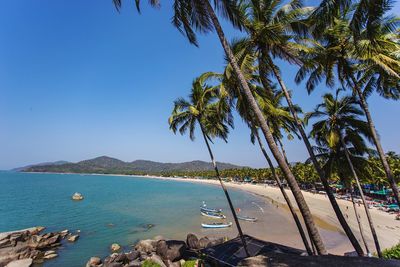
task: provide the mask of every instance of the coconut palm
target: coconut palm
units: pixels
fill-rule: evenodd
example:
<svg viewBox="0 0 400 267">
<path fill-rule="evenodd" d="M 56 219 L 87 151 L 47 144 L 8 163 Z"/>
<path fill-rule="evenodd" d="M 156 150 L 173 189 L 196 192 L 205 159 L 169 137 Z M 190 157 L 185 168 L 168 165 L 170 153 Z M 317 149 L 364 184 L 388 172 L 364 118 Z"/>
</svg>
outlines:
<svg viewBox="0 0 400 267">
<path fill-rule="evenodd" d="M 317 144 L 325 143 L 330 148 L 335 151 L 334 154 L 344 156 L 355 180 L 362 199 L 378 255 L 381 257 L 381 252 L 379 243 L 371 216 L 359 180 L 351 155 L 348 145 L 351 145 L 353 150 L 360 154 L 367 152 L 367 147 L 363 138 L 372 139 L 367 122 L 363 121 L 358 117 L 364 114 L 358 107 L 358 103 L 354 97 L 346 96 L 339 98 L 339 94 L 341 90 L 336 90 L 336 97 L 329 93 L 324 95 L 323 99 L 323 103 L 318 105 L 314 111 L 306 115 L 306 120 L 318 118 L 319 120 L 312 125 L 311 136 L 316 139 Z M 333 163 L 329 163 L 330 168 Z"/>
<path fill-rule="evenodd" d="M 243 40 L 234 40 L 231 46 L 243 74 L 244 74 L 261 109 L 268 122 L 270 128 L 275 140 L 279 142 L 283 148 L 281 141 L 282 135 L 282 129 L 290 138 L 292 133 L 297 134 L 293 119 L 290 114 L 287 107 L 282 107 L 281 103 L 284 94 L 274 89 L 275 86 L 270 86 L 270 81 L 265 81 L 270 88 L 267 92 L 261 85 L 260 78 L 258 74 L 258 69 L 255 64 L 256 58 L 253 54 L 246 51 Z M 219 81 L 219 87 L 221 91 L 226 91 L 231 100 L 231 104 L 235 107 L 238 113 L 251 130 L 251 140 L 254 145 L 256 140 L 269 166 L 272 176 L 277 183 L 292 215 L 306 249 L 310 255 L 313 253 L 307 240 L 305 233 L 292 203 L 285 190 L 280 178 L 277 173 L 259 135 L 257 123 L 251 111 L 248 107 L 247 103 L 240 93 L 240 86 L 235 76 L 232 75 L 232 69 L 230 63 L 226 62 L 225 70 L 223 74 L 213 73 L 208 73 L 204 74 Z"/>
<path fill-rule="evenodd" d="M 298 116 L 289 91 L 281 75 L 279 67 L 274 62 L 275 57 L 291 63 L 300 64 L 298 54 L 304 47 L 294 42 L 297 32 L 304 28 L 303 18 L 313 9 L 307 8 L 303 8 L 299 0 L 293 0 L 286 4 L 283 4 L 283 0 L 275 0 L 271 1 L 263 0 L 254 0 L 246 2 L 243 9 L 243 27 L 249 37 L 243 41 L 243 46 L 257 57 L 260 76 L 262 83 L 267 90 L 268 86 L 268 80 L 271 76 L 276 79 L 287 101 L 289 109 L 292 114 L 296 126 L 310 155 L 312 162 L 318 173 L 323 184 L 335 213 L 341 225 L 359 256 L 363 254 L 361 247 L 351 230 L 344 217 L 338 205 L 334 195 L 324 174 L 315 156 L 301 121 Z M 285 151 L 282 150 L 283 156 Z M 286 159 L 286 166 L 288 164 Z"/>
<path fill-rule="evenodd" d="M 182 135 L 189 131 L 190 140 L 194 140 L 195 136 L 195 129 L 198 124 L 205 142 L 217 177 L 220 183 L 226 197 L 233 216 L 242 242 L 247 255 L 249 256 L 246 243 L 234 208 L 228 192 L 220 176 L 219 170 L 209 143 L 216 137 L 221 138 L 226 142 L 229 132 L 228 125 L 233 126 L 233 122 L 229 108 L 223 99 L 217 100 L 217 96 L 215 88 L 204 84 L 204 77 L 201 76 L 194 80 L 192 84 L 191 92 L 189 101 L 182 98 L 177 99 L 174 103 L 174 108 L 172 114 L 169 118 L 170 129 L 175 133 L 179 131 Z"/>
<path fill-rule="evenodd" d="M 312 215 L 293 174 L 280 151 L 258 105 L 244 76 L 239 67 L 227 40 L 216 13 L 213 8 L 223 17 L 227 18 L 236 28 L 242 28 L 243 14 L 237 4 L 237 1 L 231 0 L 215 0 L 213 7 L 209 0 L 174 0 L 174 16 L 172 20 L 174 26 L 184 34 L 192 44 L 197 44 L 196 31 L 203 33 L 211 32 L 215 30 L 219 38 L 220 42 L 238 80 L 241 87 L 241 93 L 248 102 L 250 108 L 254 113 L 261 130 L 274 157 L 282 170 L 295 197 L 314 243 L 319 254 L 328 254 L 314 221 Z M 112 0 L 118 9 L 121 7 L 122 0 Z M 151 6 L 159 6 L 159 0 L 150 0 Z M 136 0 L 137 7 L 140 7 L 140 0 Z"/>
<path fill-rule="evenodd" d="M 400 48 L 398 35 L 399 19 L 392 16 L 386 16 L 386 12 L 390 9 L 391 1 L 376 2 L 364 0 L 353 6 L 346 5 L 342 7 L 337 7 L 337 12 L 331 12 L 328 19 L 324 19 L 325 27 L 320 27 L 321 22 L 317 15 L 313 17 L 315 25 L 311 29 L 314 38 L 318 38 L 318 43 L 313 41 L 311 46 L 304 55 L 305 64 L 300 69 L 296 78 L 298 83 L 308 75 L 307 88 L 310 93 L 318 83 L 325 79 L 327 86 L 334 86 L 336 79 L 344 86 L 351 88 L 358 97 L 360 105 L 365 113 L 372 137 L 386 175 L 397 201 L 399 202 L 399 191 L 393 175 L 380 142 L 369 108 L 366 98 L 374 90 L 384 97 L 398 99 L 399 94 L 400 64 Z M 371 5 L 367 14 L 361 14 L 364 8 L 359 5 Z"/>
</svg>

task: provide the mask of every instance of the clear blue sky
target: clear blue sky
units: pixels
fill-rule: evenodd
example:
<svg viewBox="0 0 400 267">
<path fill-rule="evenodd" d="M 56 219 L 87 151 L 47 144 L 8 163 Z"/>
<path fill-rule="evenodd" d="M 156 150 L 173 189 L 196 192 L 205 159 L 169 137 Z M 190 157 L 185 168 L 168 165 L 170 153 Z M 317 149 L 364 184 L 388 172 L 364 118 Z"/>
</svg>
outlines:
<svg viewBox="0 0 400 267">
<path fill-rule="evenodd" d="M 208 160 L 208 155 L 201 137 L 192 142 L 187 137 L 175 136 L 169 131 L 167 121 L 175 98 L 187 95 L 193 78 L 205 71 L 222 71 L 223 54 L 216 36 L 212 34 L 200 38 L 200 48 L 192 47 L 169 22 L 172 12 L 169 1 L 163 1 L 164 5 L 161 10 L 144 9 L 141 17 L 133 10 L 133 1 L 127 1 L 120 15 L 116 12 L 110 0 L 44 0 L 40 1 L 18 0 L 8 1 L 2 0 L 0 10 L 0 169 L 7 169 L 32 163 L 60 160 L 77 161 L 103 155 L 107 155 L 128 161 L 143 159 L 167 162 L 177 162 L 197 159 Z M 236 127 L 230 136 L 228 145 L 219 141 L 214 145 L 217 160 L 255 167 L 265 167 L 264 160 L 256 147 L 249 144 L 248 129 L 236 118 Z M 373 115 L 385 149 L 399 152 L 400 104 L 373 96 L 370 102 Z M 293 81 L 295 68 L 285 65 L 281 65 L 285 79 L 294 93 L 295 100 L 308 112 L 314 107 L 324 90 L 320 88 L 309 97 L 302 86 L 296 86 Z M 308 156 L 301 142 L 293 141 L 286 144 L 290 161 L 303 161 Z M 232 38 L 237 34 L 225 23 L 228 38 Z M 392 13 L 400 14 L 399 2 Z"/>
</svg>

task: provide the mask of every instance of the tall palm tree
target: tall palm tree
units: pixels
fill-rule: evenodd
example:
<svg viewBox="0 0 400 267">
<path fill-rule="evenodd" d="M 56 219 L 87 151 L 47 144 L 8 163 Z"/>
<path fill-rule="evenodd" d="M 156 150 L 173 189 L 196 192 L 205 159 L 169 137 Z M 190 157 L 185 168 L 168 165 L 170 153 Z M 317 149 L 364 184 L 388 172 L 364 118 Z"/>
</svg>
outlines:
<svg viewBox="0 0 400 267">
<path fill-rule="evenodd" d="M 282 107 L 281 103 L 284 94 L 274 89 L 275 86 L 270 86 L 268 80 L 267 86 L 272 87 L 267 91 L 261 86 L 260 77 L 258 74 L 258 66 L 255 66 L 256 58 L 253 54 L 246 51 L 246 47 L 243 47 L 244 41 L 240 40 L 234 40 L 231 45 L 241 70 L 252 89 L 252 92 L 264 114 L 267 120 L 275 140 L 280 141 L 282 137 L 281 130 L 285 131 L 290 137 L 291 133 L 297 134 L 293 119 L 286 107 Z M 209 73 L 203 74 L 212 79 L 218 79 L 220 90 L 226 92 L 230 99 L 231 104 L 235 107 L 238 113 L 251 130 L 251 140 L 253 144 L 257 141 L 261 151 L 265 158 L 271 171 L 272 176 L 275 180 L 288 206 L 298 229 L 304 245 L 309 255 L 313 254 L 298 216 L 292 203 L 285 190 L 280 178 L 277 173 L 259 135 L 257 123 L 251 111 L 248 107 L 247 103 L 240 93 L 240 86 L 235 76 L 232 75 L 232 68 L 227 61 L 223 74 L 215 73 Z"/>
<path fill-rule="evenodd" d="M 307 149 L 313 164 L 318 174 L 330 201 L 333 209 L 341 225 L 353 246 L 359 255 L 363 254 L 361 247 L 351 230 L 342 213 L 322 169 L 317 161 L 313 150 L 294 105 L 289 91 L 281 75 L 279 67 L 274 62 L 273 58 L 278 58 L 294 64 L 300 64 L 298 53 L 304 48 L 294 41 L 297 38 L 296 33 L 304 27 L 303 19 L 312 10 L 309 8 L 303 8 L 300 1 L 293 0 L 286 4 L 281 0 L 253 0 L 247 1 L 243 11 L 243 27 L 248 35 L 248 39 L 243 41 L 247 51 L 255 54 L 258 59 L 259 71 L 261 80 L 265 88 L 268 88 L 268 80 L 271 75 L 276 79 L 287 101 L 289 109 L 292 114 L 296 126 L 300 134 Z M 281 151 L 285 155 L 284 150 Z"/>
<path fill-rule="evenodd" d="M 396 199 L 400 203 L 398 186 L 388 163 L 372 118 L 366 98 L 374 89 L 383 97 L 397 99 L 399 95 L 400 63 L 400 46 L 398 36 L 399 19 L 392 16 L 386 16 L 387 11 L 390 10 L 391 1 L 378 1 L 362 0 L 357 4 L 349 7 L 349 4 L 336 6 L 332 8 L 326 7 L 327 13 L 321 21 L 324 12 L 319 9 L 311 17 L 312 26 L 310 26 L 313 37 L 318 39 L 318 43 L 313 41 L 311 46 L 304 55 L 305 63 L 297 74 L 296 81 L 300 82 L 308 74 L 307 88 L 310 93 L 320 81 L 325 78 L 327 86 L 334 86 L 336 78 L 344 86 L 351 88 L 358 97 L 360 105 L 364 112 L 372 135 L 373 141 L 378 153 L 385 172 Z M 363 91 L 363 84 L 369 89 Z M 369 9 L 367 13 L 362 13 L 367 9 Z"/>
<path fill-rule="evenodd" d="M 229 132 L 228 125 L 233 125 L 233 121 L 228 106 L 223 99 L 217 100 L 216 88 L 204 84 L 204 77 L 201 76 L 194 80 L 192 84 L 191 92 L 189 101 L 182 98 L 177 99 L 174 103 L 174 108 L 172 114 L 169 118 L 170 128 L 175 134 L 178 130 L 181 134 L 185 134 L 189 129 L 189 135 L 191 140 L 194 140 L 195 136 L 195 129 L 197 125 L 199 126 L 208 150 L 215 172 L 226 197 L 236 225 L 247 256 L 250 256 L 235 210 L 228 192 L 220 176 L 219 170 L 209 143 L 214 137 L 218 137 L 226 141 Z"/>
<path fill-rule="evenodd" d="M 277 161 L 286 178 L 296 200 L 317 250 L 319 254 L 327 254 L 327 252 L 309 209 L 294 176 L 275 142 L 272 134 L 269 128 L 245 78 L 239 67 L 227 40 L 216 13 L 209 0 L 174 0 L 174 12 L 173 23 L 182 33 L 186 35 L 189 41 L 194 44 L 197 44 L 196 34 L 196 30 L 202 33 L 210 32 L 215 30 L 219 38 L 220 42 L 238 80 L 241 87 L 241 93 L 248 102 L 250 108 L 254 114 L 258 124 L 276 161 Z M 215 0 L 214 2 L 216 11 L 221 15 L 226 18 L 236 27 L 241 28 L 241 25 L 243 13 L 241 13 L 236 1 L 232 0 Z M 112 0 L 117 8 L 121 8 L 122 0 Z M 159 6 L 159 0 L 150 0 L 150 4 L 154 6 Z M 136 0 L 137 6 L 140 6 L 140 0 Z"/>
<path fill-rule="evenodd" d="M 363 113 L 358 107 L 358 103 L 353 97 L 347 96 L 339 98 L 339 94 L 341 90 L 336 90 L 336 97 L 329 93 L 324 95 L 323 99 L 323 103 L 318 105 L 314 111 L 306 115 L 306 119 L 316 118 L 320 119 L 313 124 L 310 135 L 314 137 L 319 144 L 326 143 L 330 148 L 342 150 L 348 165 L 355 180 L 362 199 L 367 217 L 373 237 L 378 255 L 382 257 L 379 243 L 374 226 L 373 221 L 368 208 L 360 182 L 349 151 L 348 146 L 350 144 L 354 150 L 361 154 L 365 153 L 368 150 L 363 138 L 372 139 L 367 122 L 358 119 Z"/>
</svg>

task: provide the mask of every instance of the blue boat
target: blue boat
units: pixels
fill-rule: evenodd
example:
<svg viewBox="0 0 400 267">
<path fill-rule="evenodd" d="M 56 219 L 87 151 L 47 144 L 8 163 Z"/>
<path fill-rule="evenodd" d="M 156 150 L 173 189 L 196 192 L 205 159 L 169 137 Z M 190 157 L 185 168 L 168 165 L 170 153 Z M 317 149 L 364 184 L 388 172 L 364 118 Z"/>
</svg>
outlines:
<svg viewBox="0 0 400 267">
<path fill-rule="evenodd" d="M 206 212 L 221 213 L 222 211 L 222 209 L 219 209 L 207 208 L 207 206 L 205 202 L 206 201 L 203 201 L 203 205 L 200 208 L 201 212 Z"/>
</svg>

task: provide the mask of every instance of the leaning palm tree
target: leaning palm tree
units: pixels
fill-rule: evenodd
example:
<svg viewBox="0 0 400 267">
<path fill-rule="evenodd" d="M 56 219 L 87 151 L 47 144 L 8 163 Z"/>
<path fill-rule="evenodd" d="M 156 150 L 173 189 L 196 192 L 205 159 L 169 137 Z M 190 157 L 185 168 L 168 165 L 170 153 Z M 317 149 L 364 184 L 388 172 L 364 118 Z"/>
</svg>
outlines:
<svg viewBox="0 0 400 267">
<path fill-rule="evenodd" d="M 312 9 L 302 7 L 301 2 L 297 0 L 293 0 L 286 4 L 281 0 L 255 0 L 246 2 L 243 9 L 243 28 L 248 33 L 248 38 L 242 41 L 246 51 L 254 54 L 258 61 L 258 66 L 261 82 L 266 90 L 268 87 L 268 81 L 271 76 L 276 79 L 287 101 L 289 109 L 294 119 L 295 124 L 300 135 L 307 149 L 313 164 L 320 178 L 338 220 L 353 246 L 359 255 L 363 254 L 361 247 L 351 230 L 338 204 L 327 179 L 315 155 L 292 100 L 291 95 L 281 75 L 280 70 L 273 59 L 279 59 L 284 60 L 292 64 L 300 64 L 299 52 L 306 48 L 293 41 L 297 38 L 296 33 L 305 27 L 303 21 L 305 17 Z M 281 151 L 285 155 L 284 150 Z"/>
<path fill-rule="evenodd" d="M 297 73 L 296 81 L 300 83 L 308 74 L 307 88 L 310 93 L 324 78 L 328 86 L 334 86 L 336 80 L 353 91 L 359 99 L 359 104 L 365 113 L 372 137 L 386 175 L 396 199 L 400 204 L 399 190 L 392 172 L 388 163 L 372 118 L 366 98 L 374 90 L 385 97 L 397 99 L 399 95 L 400 63 L 400 47 L 398 35 L 399 23 L 399 18 L 391 16 L 386 16 L 387 10 L 390 10 L 391 1 L 377 1 L 363 0 L 353 6 L 345 5 L 336 7 L 321 20 L 322 13 L 311 15 L 313 26 L 310 27 L 314 39 L 318 39 L 318 42 L 312 41 L 310 47 L 304 55 L 304 64 Z M 366 7 L 370 8 L 369 13 L 361 14 Z M 363 86 L 368 89 L 363 92 Z M 321 28 L 321 23 L 326 24 Z"/>
<path fill-rule="evenodd" d="M 358 117 L 364 114 L 358 107 L 358 103 L 354 97 L 346 96 L 339 98 L 339 94 L 341 90 L 336 90 L 336 97 L 329 93 L 324 95 L 323 99 L 323 103 L 318 105 L 314 111 L 306 115 L 306 119 L 318 118 L 319 120 L 312 125 L 312 130 L 310 135 L 316 139 L 318 143 L 326 143 L 329 147 L 342 150 L 346 160 L 361 196 L 377 252 L 380 258 L 382 256 L 378 239 L 373 222 L 372 218 L 369 211 L 360 182 L 349 151 L 348 145 L 352 145 L 352 149 L 362 154 L 368 150 L 363 138 L 372 139 L 371 134 L 367 123 Z"/>
<path fill-rule="evenodd" d="M 174 0 L 174 15 L 172 21 L 175 27 L 183 33 L 191 43 L 197 45 L 196 30 L 202 33 L 211 32 L 215 30 L 219 38 L 220 42 L 237 78 L 241 88 L 241 93 L 248 102 L 249 107 L 252 111 L 272 153 L 279 165 L 286 178 L 296 200 L 317 250 L 319 254 L 327 254 L 327 252 L 312 216 L 311 212 L 303 196 L 294 176 L 279 149 L 257 103 L 245 78 L 238 65 L 235 57 L 226 38 L 215 10 L 223 17 L 228 19 L 235 27 L 242 28 L 243 15 L 236 0 L 215 0 L 213 7 L 209 0 Z M 117 9 L 121 9 L 122 0 L 113 0 Z M 159 0 L 150 0 L 150 5 L 159 7 Z M 138 10 L 140 6 L 140 0 L 135 0 Z"/>
<path fill-rule="evenodd" d="M 274 89 L 275 86 L 270 86 L 269 80 L 267 84 L 271 88 L 267 91 L 261 86 L 260 77 L 258 74 L 258 66 L 255 66 L 256 58 L 252 53 L 248 53 L 243 45 L 243 40 L 234 40 L 231 46 L 242 72 L 245 76 L 252 90 L 252 92 L 264 114 L 275 139 L 279 142 L 282 137 L 281 130 L 285 131 L 290 137 L 292 132 L 297 135 L 292 117 L 286 107 L 282 107 L 281 104 L 283 93 Z M 240 87 L 235 76 L 232 75 L 232 69 L 228 61 L 222 74 L 210 72 L 203 75 L 211 79 L 216 79 L 219 83 L 220 91 L 224 91 L 229 96 L 231 105 L 233 105 L 238 113 L 251 130 L 251 141 L 254 145 L 256 139 L 261 151 L 265 158 L 271 171 L 272 176 L 275 180 L 286 202 L 301 236 L 304 245 L 309 255 L 314 254 L 309 244 L 299 218 L 292 203 L 285 190 L 280 178 L 277 173 L 259 135 L 259 131 L 256 120 L 248 107 L 247 103 L 240 93 Z"/>
<path fill-rule="evenodd" d="M 208 150 L 216 175 L 220 183 L 226 197 L 246 253 L 250 257 L 247 247 L 237 216 L 228 192 L 220 176 L 219 170 L 209 143 L 215 137 L 221 138 L 226 142 L 229 131 L 227 126 L 229 125 L 233 126 L 233 121 L 229 110 L 229 106 L 225 103 L 224 99 L 217 100 L 216 88 L 204 84 L 204 77 L 201 76 L 194 80 L 191 89 L 190 100 L 188 101 L 182 98 L 177 99 L 174 103 L 174 108 L 172 114 L 169 118 L 170 128 L 175 134 L 178 130 L 181 134 L 185 134 L 189 129 L 189 135 L 191 140 L 194 140 L 195 136 L 195 129 L 197 125 L 199 126 Z"/>
</svg>

